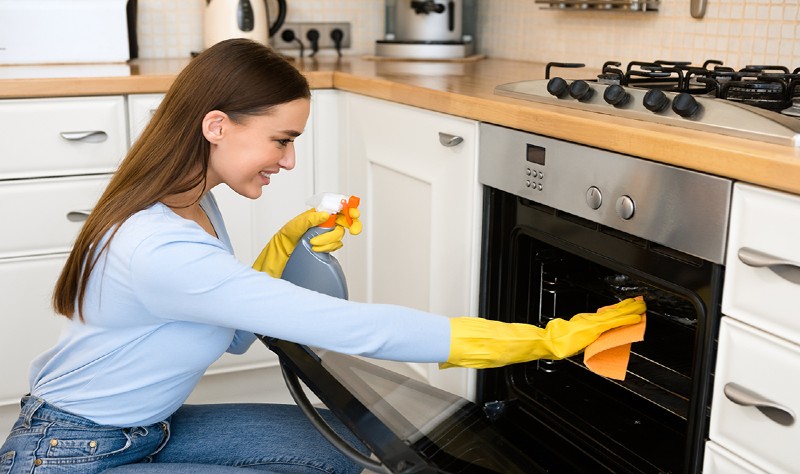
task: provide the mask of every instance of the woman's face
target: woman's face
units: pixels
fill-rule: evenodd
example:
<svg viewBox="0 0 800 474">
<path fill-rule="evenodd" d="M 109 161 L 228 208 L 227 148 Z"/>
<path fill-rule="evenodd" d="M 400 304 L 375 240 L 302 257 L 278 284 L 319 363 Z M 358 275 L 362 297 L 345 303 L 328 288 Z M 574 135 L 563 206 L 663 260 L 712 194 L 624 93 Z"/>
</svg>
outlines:
<svg viewBox="0 0 800 474">
<path fill-rule="evenodd" d="M 223 182 L 240 195 L 253 199 L 260 197 L 262 193 L 262 187 L 269 184 L 271 177 L 283 169 L 290 170 L 295 167 L 295 156 L 294 139 L 301 134 L 305 127 L 310 111 L 310 101 L 306 99 L 299 99 L 273 107 L 268 114 L 247 117 L 239 123 L 235 123 L 225 113 L 213 111 L 206 115 L 203 127 L 204 134 L 211 144 L 207 180 L 209 189 Z"/>
</svg>

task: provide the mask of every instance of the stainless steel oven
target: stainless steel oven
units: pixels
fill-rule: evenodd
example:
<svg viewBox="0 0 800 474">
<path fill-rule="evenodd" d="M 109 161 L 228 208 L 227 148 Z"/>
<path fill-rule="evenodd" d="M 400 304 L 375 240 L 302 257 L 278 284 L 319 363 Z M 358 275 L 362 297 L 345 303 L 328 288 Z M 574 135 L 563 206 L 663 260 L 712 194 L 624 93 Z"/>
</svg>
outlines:
<svg viewBox="0 0 800 474">
<path fill-rule="evenodd" d="M 480 313 L 485 318 L 542 325 L 551 319 L 590 311 L 632 296 L 643 296 L 649 306 L 645 341 L 634 344 L 626 378 L 619 382 L 589 372 L 580 356 L 560 361 L 538 361 L 479 372 L 476 404 L 358 359 L 268 338 L 261 340 L 280 356 L 290 390 L 327 438 L 372 471 L 402 473 L 640 473 L 699 472 L 708 422 L 731 186 L 729 180 L 493 125 L 480 124 L 480 176 L 484 194 Z M 369 459 L 345 446 L 319 420 L 301 390 L 298 377 L 364 442 L 374 456 Z"/>
<path fill-rule="evenodd" d="M 485 187 L 481 301 L 481 317 L 542 325 L 551 319 L 589 311 L 631 296 L 643 295 L 649 307 L 645 340 L 634 345 L 624 382 L 597 376 L 586 368 L 580 356 L 561 361 L 540 361 L 479 372 L 478 402 L 493 414 L 494 424 L 548 472 L 625 473 L 699 472 L 707 430 L 713 362 L 719 319 L 724 250 L 731 189 L 729 180 L 496 126 L 482 124 L 480 139 L 480 178 Z"/>
</svg>

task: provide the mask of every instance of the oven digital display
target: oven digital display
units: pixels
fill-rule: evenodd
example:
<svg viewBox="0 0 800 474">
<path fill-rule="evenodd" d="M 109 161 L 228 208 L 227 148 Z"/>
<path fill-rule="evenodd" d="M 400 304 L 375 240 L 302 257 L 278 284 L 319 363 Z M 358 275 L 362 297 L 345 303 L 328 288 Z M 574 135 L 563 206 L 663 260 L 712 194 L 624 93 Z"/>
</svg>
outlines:
<svg viewBox="0 0 800 474">
<path fill-rule="evenodd" d="M 526 157 L 527 161 L 533 163 L 543 166 L 545 165 L 545 148 L 529 144 L 527 144 Z"/>
</svg>

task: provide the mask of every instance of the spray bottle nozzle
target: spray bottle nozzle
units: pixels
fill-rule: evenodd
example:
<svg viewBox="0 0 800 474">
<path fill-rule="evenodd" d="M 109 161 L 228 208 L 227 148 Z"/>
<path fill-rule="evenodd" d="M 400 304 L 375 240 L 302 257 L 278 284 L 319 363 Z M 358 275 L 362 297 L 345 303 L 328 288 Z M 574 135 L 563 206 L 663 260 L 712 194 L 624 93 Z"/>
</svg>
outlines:
<svg viewBox="0 0 800 474">
<path fill-rule="evenodd" d="M 313 207 L 318 211 L 327 212 L 331 214 L 330 218 L 319 227 L 330 228 L 335 226 L 337 217 L 340 213 L 346 220 L 348 227 L 353 224 L 353 220 L 350 214 L 350 208 L 357 208 L 360 204 L 360 198 L 356 196 L 349 196 L 331 193 L 322 193 L 314 196 L 307 201 L 307 204 Z"/>
</svg>

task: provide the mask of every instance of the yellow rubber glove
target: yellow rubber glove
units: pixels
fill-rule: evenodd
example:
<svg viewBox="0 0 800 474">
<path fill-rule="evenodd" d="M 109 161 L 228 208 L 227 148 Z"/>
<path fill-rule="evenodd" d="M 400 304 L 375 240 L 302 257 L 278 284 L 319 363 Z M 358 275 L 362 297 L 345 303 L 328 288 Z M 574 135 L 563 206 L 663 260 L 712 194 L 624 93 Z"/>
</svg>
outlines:
<svg viewBox="0 0 800 474">
<path fill-rule="evenodd" d="M 264 247 L 252 266 L 256 270 L 265 272 L 275 278 L 280 278 L 291 255 L 300 240 L 307 230 L 325 223 L 330 217 L 329 213 L 310 209 L 298 215 L 282 227 L 270 240 Z M 324 233 L 312 238 L 310 242 L 314 251 L 329 253 L 342 247 L 342 239 L 344 235 L 344 228 L 348 227 L 352 235 L 360 233 L 362 229 L 362 223 L 358 220 L 360 214 L 357 208 L 349 208 L 350 222 L 349 224 L 343 215 L 337 215 L 334 228 L 329 232 Z"/>
<path fill-rule="evenodd" d="M 604 332 L 613 328 L 638 323 L 646 309 L 645 302 L 631 298 L 610 306 L 602 308 L 595 313 L 581 313 L 574 316 L 568 321 L 563 319 L 553 319 L 543 328 L 534 325 L 493 321 L 480 318 L 462 317 L 451 319 L 451 340 L 450 353 L 446 363 L 440 364 L 440 368 L 457 366 L 473 368 L 488 368 L 541 359 L 562 359 L 577 354 L 594 341 Z"/>
</svg>

